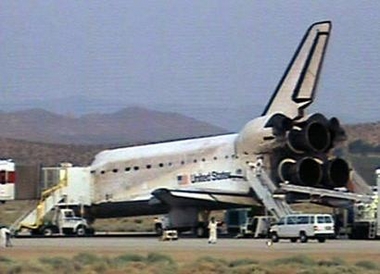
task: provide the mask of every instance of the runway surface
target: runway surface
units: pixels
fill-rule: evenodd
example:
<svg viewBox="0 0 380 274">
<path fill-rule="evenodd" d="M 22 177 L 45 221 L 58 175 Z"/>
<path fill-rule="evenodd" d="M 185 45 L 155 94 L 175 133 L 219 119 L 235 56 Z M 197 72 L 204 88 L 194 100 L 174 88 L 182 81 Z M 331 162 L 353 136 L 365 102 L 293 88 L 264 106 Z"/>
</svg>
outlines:
<svg viewBox="0 0 380 274">
<path fill-rule="evenodd" d="M 300 254 L 320 259 L 342 258 L 347 261 L 372 260 L 380 260 L 380 241 L 338 240 L 329 240 L 324 243 L 319 243 L 315 241 L 310 241 L 306 244 L 300 243 L 291 243 L 287 241 L 276 243 L 271 246 L 266 246 L 266 240 L 262 239 L 219 239 L 216 245 L 207 244 L 207 239 L 180 239 L 177 241 L 160 241 L 156 238 L 105 237 L 83 238 L 73 238 L 19 238 L 13 239 L 14 247 L 0 250 L 0 255 L 16 258 L 24 258 L 55 256 L 72 256 L 82 252 L 87 252 L 94 253 L 98 255 L 113 256 L 124 254 L 147 254 L 151 252 L 157 252 L 169 255 L 175 259 L 181 261 L 189 261 L 194 260 L 203 256 L 211 256 L 231 260 L 245 258 L 251 258 L 264 261 L 276 258 L 292 256 Z"/>
</svg>

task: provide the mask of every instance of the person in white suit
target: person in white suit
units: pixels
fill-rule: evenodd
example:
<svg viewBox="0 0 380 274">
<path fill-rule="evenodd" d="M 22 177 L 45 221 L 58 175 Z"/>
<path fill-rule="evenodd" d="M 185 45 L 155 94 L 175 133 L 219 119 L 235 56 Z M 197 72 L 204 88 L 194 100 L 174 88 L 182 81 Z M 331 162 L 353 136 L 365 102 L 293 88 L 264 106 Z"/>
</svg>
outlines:
<svg viewBox="0 0 380 274">
<path fill-rule="evenodd" d="M 10 230 L 7 227 L 3 226 L 0 230 L 1 243 L 3 247 L 11 247 L 12 245 L 10 240 L 11 234 Z"/>
<path fill-rule="evenodd" d="M 211 244 L 215 244 L 217 240 L 217 222 L 214 217 L 212 217 L 208 225 L 209 233 L 209 238 L 208 243 Z"/>
</svg>

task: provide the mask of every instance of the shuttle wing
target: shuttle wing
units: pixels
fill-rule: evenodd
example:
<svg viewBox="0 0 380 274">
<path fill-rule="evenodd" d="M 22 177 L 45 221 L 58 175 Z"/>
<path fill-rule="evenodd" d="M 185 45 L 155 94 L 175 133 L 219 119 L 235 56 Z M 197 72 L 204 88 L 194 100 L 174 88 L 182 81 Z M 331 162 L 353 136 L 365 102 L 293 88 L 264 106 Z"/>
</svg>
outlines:
<svg viewBox="0 0 380 274">
<path fill-rule="evenodd" d="M 281 112 L 289 118 L 294 120 L 303 116 L 304 112 L 303 110 L 313 102 L 318 80 L 322 65 L 331 29 L 331 21 L 314 23 L 307 31 L 289 65 L 284 75 L 278 85 L 271 99 L 263 112 L 263 116 Z"/>
<path fill-rule="evenodd" d="M 159 201 L 172 207 L 200 207 L 211 210 L 223 207 L 223 205 L 245 205 L 250 206 L 257 203 L 252 197 L 252 195 L 247 193 L 232 193 L 218 192 L 205 189 L 194 190 L 180 190 L 178 189 L 174 190 L 163 188 L 154 190 L 152 194 Z"/>
</svg>

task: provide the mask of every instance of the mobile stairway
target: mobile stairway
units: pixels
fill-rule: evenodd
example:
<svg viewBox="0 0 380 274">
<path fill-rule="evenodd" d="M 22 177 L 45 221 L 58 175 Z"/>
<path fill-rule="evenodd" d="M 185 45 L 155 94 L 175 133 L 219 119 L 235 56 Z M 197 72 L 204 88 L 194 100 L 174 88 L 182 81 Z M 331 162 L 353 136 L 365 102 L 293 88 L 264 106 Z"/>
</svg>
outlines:
<svg viewBox="0 0 380 274">
<path fill-rule="evenodd" d="M 334 208 L 356 208 L 361 205 L 365 210 L 358 213 L 354 212 L 354 219 L 350 229 L 350 237 L 357 238 L 365 238 L 369 239 L 380 238 L 380 213 L 380 203 L 378 203 L 380 192 L 374 193 L 371 189 L 357 173 L 351 173 L 351 185 L 354 192 L 351 192 L 295 185 L 288 182 L 281 183 L 278 185 L 273 182 L 263 168 L 258 171 L 251 162 L 246 172 L 246 177 L 256 197 L 271 214 L 277 220 L 286 215 L 295 213 L 286 201 L 285 197 L 287 193 L 296 193 L 301 194 L 310 202 L 330 206 Z M 377 174 L 377 189 L 380 190 L 380 169 Z"/>
<path fill-rule="evenodd" d="M 44 167 L 42 170 L 42 186 L 47 189 L 41 193 L 41 197 L 36 206 L 31 210 L 29 210 L 14 222 L 11 227 L 12 231 L 16 234 L 21 231 L 28 230 L 33 234 L 51 234 L 53 224 L 58 223 L 61 213 L 66 213 L 66 219 L 71 219 L 71 223 L 76 223 L 81 224 L 85 221 L 83 217 L 77 217 L 74 213 L 79 211 L 81 216 L 84 215 L 85 208 L 91 205 L 91 180 L 89 167 L 74 167 L 69 163 L 63 163 L 58 167 Z M 70 217 L 73 214 L 74 219 Z M 62 224 L 59 225 L 61 229 Z M 48 228 L 50 225 L 50 231 Z"/>
<path fill-rule="evenodd" d="M 339 201 L 343 202 L 356 203 L 360 202 L 368 204 L 372 203 L 374 198 L 373 193 L 369 194 L 367 189 L 363 188 L 364 185 L 361 181 L 359 185 L 356 180 L 354 180 L 357 187 L 361 189 L 360 193 L 345 192 L 334 190 L 310 187 L 295 185 L 287 183 L 282 183 L 278 186 L 273 182 L 265 171 L 265 169 L 261 169 L 259 173 L 253 168 L 247 169 L 247 179 L 255 194 L 270 213 L 277 219 L 281 218 L 283 216 L 294 213 L 285 199 L 285 193 L 293 192 L 294 193 L 307 194 L 310 198 L 311 202 L 318 202 L 331 200 L 332 201 Z M 357 179 L 357 177 L 353 178 Z"/>
<path fill-rule="evenodd" d="M 365 184 L 364 180 L 357 180 L 361 178 L 356 174 L 352 174 L 352 181 L 354 192 L 349 192 L 301 186 L 285 183 L 280 184 L 281 189 L 289 193 L 295 193 L 306 194 L 309 198 L 309 202 L 330 206 L 338 210 L 346 219 L 341 219 L 344 233 L 349 237 L 355 239 L 373 239 L 380 238 L 380 213 L 380 206 L 378 202 L 379 197 L 379 193 L 375 193 L 371 191 L 369 186 Z M 352 219 L 348 220 L 348 215 L 350 215 Z M 378 182 L 378 189 L 380 184 Z M 345 209 L 346 213 L 343 213 Z"/>
<path fill-rule="evenodd" d="M 67 195 L 66 191 L 68 183 L 67 176 L 67 167 L 63 167 L 62 172 L 58 172 L 59 179 L 58 179 L 59 183 L 45 190 L 41 193 L 41 197 L 36 206 L 36 207 L 28 211 L 17 219 L 11 226 L 11 231 L 18 232 L 25 229 L 30 230 L 32 234 L 37 233 L 39 229 L 43 225 L 45 216 L 50 212 L 56 207 L 65 204 Z"/>
<path fill-rule="evenodd" d="M 293 211 L 285 199 L 285 195 L 280 194 L 281 189 L 275 185 L 263 168 L 259 172 L 253 168 L 248 168 L 246 173 L 247 179 L 254 192 L 257 197 L 271 214 L 277 220 L 286 215 L 294 213 Z"/>
<path fill-rule="evenodd" d="M 307 194 L 310 196 L 310 202 L 320 203 L 324 199 L 338 199 L 344 201 L 351 202 L 355 202 L 372 203 L 373 199 L 373 195 L 362 194 L 350 192 L 345 192 L 320 188 L 309 187 L 290 184 L 284 183 L 280 184 L 281 189 L 287 192 Z"/>
</svg>

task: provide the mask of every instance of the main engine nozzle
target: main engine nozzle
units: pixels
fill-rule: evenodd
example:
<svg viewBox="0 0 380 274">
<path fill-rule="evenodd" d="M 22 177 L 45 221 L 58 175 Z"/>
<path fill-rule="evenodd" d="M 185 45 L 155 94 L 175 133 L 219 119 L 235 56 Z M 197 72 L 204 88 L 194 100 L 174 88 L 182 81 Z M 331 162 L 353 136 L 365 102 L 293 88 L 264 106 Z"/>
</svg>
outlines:
<svg viewBox="0 0 380 274">
<path fill-rule="evenodd" d="M 288 144 L 291 149 L 297 153 L 301 153 L 306 151 L 317 152 L 321 152 L 325 151 L 330 147 L 331 141 L 330 131 L 328 127 L 328 121 L 323 115 L 319 114 L 314 114 L 305 122 L 301 124 L 296 126 L 289 131 L 288 138 Z"/>
<path fill-rule="evenodd" d="M 278 166 L 278 174 L 282 182 L 288 181 L 293 184 L 311 187 L 322 186 L 330 189 L 338 187 L 343 187 L 347 185 L 349 178 L 350 168 L 346 161 L 340 158 L 336 158 L 329 160 L 323 161 L 317 158 L 309 157 L 306 157 L 296 160 L 289 158 L 283 159 Z"/>
<path fill-rule="evenodd" d="M 339 120 L 336 118 L 332 118 L 328 121 L 323 114 L 316 113 L 309 117 L 306 121 L 294 124 L 293 128 L 289 131 L 287 141 L 289 147 L 292 151 L 297 153 L 312 152 L 326 152 L 333 147 L 337 143 L 342 141 L 346 139 L 345 131 L 341 126 Z"/>
<path fill-rule="evenodd" d="M 342 187 L 346 186 L 349 180 L 350 169 L 348 163 L 344 160 L 340 158 L 334 158 L 334 159 L 327 161 L 324 165 L 324 172 L 323 185 L 324 185 L 329 188 Z"/>
<path fill-rule="evenodd" d="M 288 181 L 298 185 L 314 187 L 321 182 L 323 176 L 322 163 L 321 161 L 315 158 L 309 157 L 305 157 L 297 161 L 293 159 L 288 158 L 281 161 L 278 167 L 278 172 L 279 176 L 282 181 Z"/>
</svg>

